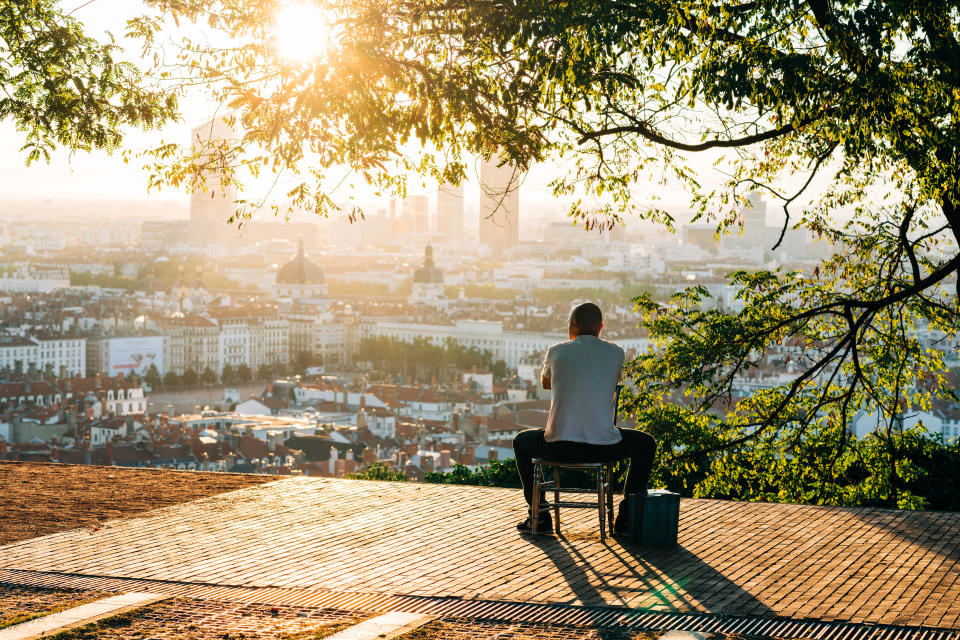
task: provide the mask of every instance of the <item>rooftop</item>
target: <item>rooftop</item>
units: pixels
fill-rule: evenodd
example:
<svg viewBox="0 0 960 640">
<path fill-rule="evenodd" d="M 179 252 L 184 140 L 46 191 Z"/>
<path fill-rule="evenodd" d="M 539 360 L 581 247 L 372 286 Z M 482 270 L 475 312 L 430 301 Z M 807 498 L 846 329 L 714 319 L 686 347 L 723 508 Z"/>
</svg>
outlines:
<svg viewBox="0 0 960 640">
<path fill-rule="evenodd" d="M 132 518 L 15 542 L 0 548 L 0 582 L 166 592 L 188 597 L 243 592 L 255 601 L 322 602 L 359 610 L 376 602 L 440 603 L 447 607 L 564 605 L 622 607 L 623 614 L 695 612 L 714 615 L 950 628 L 960 627 L 960 513 L 922 512 L 684 499 L 681 503 L 680 544 L 672 549 L 639 548 L 613 540 L 600 543 L 593 511 L 563 512 L 563 537 L 523 537 L 513 529 L 525 511 L 518 490 L 492 488 L 293 477 L 169 506 Z"/>
</svg>

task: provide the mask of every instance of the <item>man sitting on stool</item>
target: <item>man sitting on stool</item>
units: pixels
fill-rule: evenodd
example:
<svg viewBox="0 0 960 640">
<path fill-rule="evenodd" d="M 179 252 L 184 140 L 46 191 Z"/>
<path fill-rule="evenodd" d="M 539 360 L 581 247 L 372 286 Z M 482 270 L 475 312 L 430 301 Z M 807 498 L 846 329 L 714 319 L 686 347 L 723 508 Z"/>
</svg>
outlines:
<svg viewBox="0 0 960 640">
<path fill-rule="evenodd" d="M 625 354 L 620 346 L 600 339 L 598 335 L 603 326 L 601 309 L 593 303 L 583 303 L 572 310 L 569 317 L 569 341 L 555 344 L 547 350 L 540 379 L 544 388 L 552 391 L 552 402 L 545 430 L 533 429 L 522 431 L 513 440 L 515 459 L 528 508 L 532 503 L 533 469 L 532 459 L 538 457 L 563 462 L 593 463 L 631 459 L 624 494 L 614 526 L 614 534 L 627 535 L 629 525 L 628 508 L 630 495 L 639 494 L 644 497 L 656 449 L 656 442 L 652 436 L 642 431 L 615 427 L 614 397 L 617 385 L 621 380 Z M 553 528 L 550 512 L 545 509 L 539 512 L 538 532 L 550 533 Z M 528 518 L 516 527 L 522 532 L 533 531 L 532 510 L 528 509 Z M 544 491 L 540 498 L 542 504 L 545 499 Z"/>
</svg>

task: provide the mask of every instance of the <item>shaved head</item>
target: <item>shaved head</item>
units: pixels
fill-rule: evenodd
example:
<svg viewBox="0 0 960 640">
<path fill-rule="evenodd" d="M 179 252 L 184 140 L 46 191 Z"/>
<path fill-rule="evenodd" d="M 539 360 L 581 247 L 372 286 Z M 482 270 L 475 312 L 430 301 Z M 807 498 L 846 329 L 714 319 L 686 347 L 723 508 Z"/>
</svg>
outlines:
<svg viewBox="0 0 960 640">
<path fill-rule="evenodd" d="M 595 303 L 585 302 L 573 308 L 570 313 L 569 318 L 569 332 L 579 335 L 598 335 L 603 323 L 602 311 Z"/>
</svg>

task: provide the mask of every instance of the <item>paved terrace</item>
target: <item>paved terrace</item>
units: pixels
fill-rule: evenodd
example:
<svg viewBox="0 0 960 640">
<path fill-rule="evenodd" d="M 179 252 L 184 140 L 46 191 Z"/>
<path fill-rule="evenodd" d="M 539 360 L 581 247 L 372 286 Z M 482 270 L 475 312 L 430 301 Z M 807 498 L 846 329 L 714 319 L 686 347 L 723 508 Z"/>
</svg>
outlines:
<svg viewBox="0 0 960 640">
<path fill-rule="evenodd" d="M 525 512 L 519 490 L 308 478 L 290 478 L 156 510 L 132 519 L 112 521 L 103 527 L 73 530 L 0 546 L 0 577 L 15 575 L 92 576 L 197 584 L 512 601 L 624 606 L 636 609 L 672 612 L 696 611 L 739 615 L 956 628 L 960 623 L 960 515 L 688 499 L 681 502 L 680 546 L 667 550 L 643 549 L 610 539 L 600 544 L 594 511 L 564 511 L 564 537 L 522 536 L 513 529 Z"/>
</svg>

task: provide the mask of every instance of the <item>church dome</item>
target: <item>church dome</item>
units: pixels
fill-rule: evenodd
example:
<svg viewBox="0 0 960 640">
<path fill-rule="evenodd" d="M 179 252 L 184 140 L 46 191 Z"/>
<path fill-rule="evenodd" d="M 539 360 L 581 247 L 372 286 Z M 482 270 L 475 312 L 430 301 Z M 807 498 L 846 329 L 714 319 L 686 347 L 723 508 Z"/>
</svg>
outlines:
<svg viewBox="0 0 960 640">
<path fill-rule="evenodd" d="M 283 266 L 278 272 L 276 278 L 277 284 L 309 285 L 316 284 L 323 284 L 325 281 L 324 273 L 320 267 L 305 257 L 304 253 L 302 239 L 299 244 L 297 256 L 292 260 Z"/>
<path fill-rule="evenodd" d="M 440 269 L 435 266 L 433 259 L 433 250 L 431 245 L 427 245 L 425 249 L 425 253 L 423 265 L 414 272 L 413 283 L 443 283 L 443 275 Z"/>
</svg>

